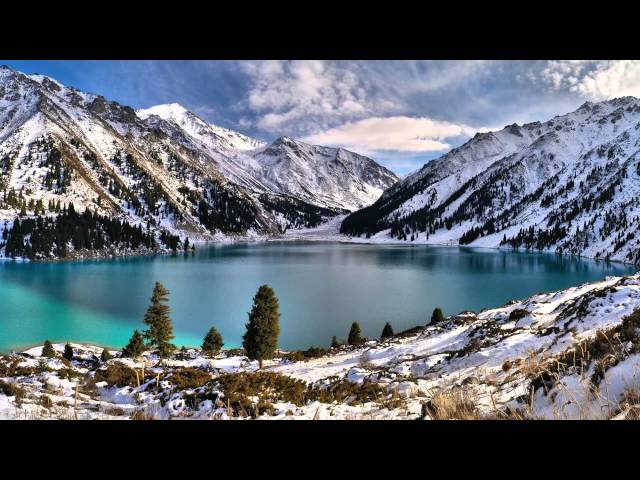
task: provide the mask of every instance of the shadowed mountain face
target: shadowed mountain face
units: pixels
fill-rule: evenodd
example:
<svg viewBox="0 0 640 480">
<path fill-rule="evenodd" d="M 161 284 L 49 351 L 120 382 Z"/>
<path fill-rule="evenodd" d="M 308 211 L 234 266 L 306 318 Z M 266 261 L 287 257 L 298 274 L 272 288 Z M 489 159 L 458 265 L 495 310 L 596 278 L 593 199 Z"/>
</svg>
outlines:
<svg viewBox="0 0 640 480">
<path fill-rule="evenodd" d="M 447 243 L 489 247 L 508 246 L 635 262 L 639 260 L 640 240 L 635 233 L 640 225 L 640 100 L 632 96 L 599 103 L 586 103 L 573 112 L 542 123 L 536 122 L 520 126 L 515 124 L 496 132 L 478 134 L 462 146 L 431 162 L 387 190 L 374 204 L 348 216 L 341 225 L 341 232 L 350 235 L 365 235 L 381 241 L 391 239 L 427 243 Z"/>
<path fill-rule="evenodd" d="M 77 211 L 91 210 L 157 231 L 166 230 L 193 238 L 214 238 L 218 235 L 273 235 L 292 227 L 311 227 L 332 216 L 370 204 L 387 188 L 398 180 L 396 176 L 368 158 L 344 150 L 310 146 L 296 141 L 297 149 L 283 148 L 283 138 L 269 145 L 236 132 L 209 124 L 179 105 L 163 105 L 139 111 L 95 95 L 82 92 L 41 75 L 26 75 L 6 67 L 0 67 L 0 219 L 12 220 L 23 210 L 29 216 L 47 209 L 48 205 L 73 203 Z"/>
</svg>

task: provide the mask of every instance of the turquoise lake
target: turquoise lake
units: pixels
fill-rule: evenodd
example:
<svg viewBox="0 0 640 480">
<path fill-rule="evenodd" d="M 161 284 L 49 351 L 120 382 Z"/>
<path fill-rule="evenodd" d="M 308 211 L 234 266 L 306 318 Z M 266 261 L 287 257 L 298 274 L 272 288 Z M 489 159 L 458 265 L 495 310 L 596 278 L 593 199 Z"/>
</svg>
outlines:
<svg viewBox="0 0 640 480">
<path fill-rule="evenodd" d="M 142 321 L 155 280 L 160 281 L 170 290 L 170 302 L 177 345 L 198 346 L 203 336 L 213 324 L 223 335 L 226 348 L 239 347 L 254 293 L 261 284 L 267 283 L 275 289 L 281 308 L 281 349 L 295 349 L 329 345 L 332 335 L 344 340 L 353 321 L 359 321 L 365 336 L 377 337 L 388 320 L 397 331 L 427 322 L 433 309 L 438 305 L 448 314 L 499 306 L 510 300 L 602 279 L 608 275 L 626 275 L 636 272 L 633 266 L 552 255 L 457 247 L 369 245 L 338 243 L 272 242 L 268 243 L 201 246 L 193 255 L 50 263 L 0 261 L 0 351 L 5 352 L 41 343 L 45 340 L 87 342 L 122 348 L 135 328 L 144 329 Z"/>
</svg>

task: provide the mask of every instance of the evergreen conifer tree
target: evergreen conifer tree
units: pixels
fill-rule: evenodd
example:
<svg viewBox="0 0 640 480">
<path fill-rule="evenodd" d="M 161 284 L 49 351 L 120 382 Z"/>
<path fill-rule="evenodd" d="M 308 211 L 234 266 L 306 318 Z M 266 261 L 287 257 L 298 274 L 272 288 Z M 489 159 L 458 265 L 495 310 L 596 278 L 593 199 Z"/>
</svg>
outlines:
<svg viewBox="0 0 640 480">
<path fill-rule="evenodd" d="M 151 299 L 151 303 L 146 312 L 144 318 L 144 322 L 149 328 L 144 331 L 144 337 L 149 345 L 158 349 L 159 353 L 161 359 L 166 358 L 177 348 L 169 342 L 174 338 L 169 305 L 167 304 L 169 292 L 160 282 L 156 282 L 153 291 Z"/>
<path fill-rule="evenodd" d="M 358 345 L 363 343 L 363 340 L 361 336 L 361 330 L 358 322 L 353 322 L 348 336 L 348 345 Z"/>
<path fill-rule="evenodd" d="M 70 361 L 74 359 L 74 353 L 73 349 L 69 343 L 66 343 L 65 346 L 64 350 L 63 357 L 64 358 Z"/>
<path fill-rule="evenodd" d="M 206 355 L 214 356 L 218 354 L 224 345 L 222 337 L 215 327 L 212 327 L 207 334 L 204 339 L 202 346 L 202 352 Z"/>
<path fill-rule="evenodd" d="M 431 322 L 432 324 L 441 322 L 445 320 L 443 312 L 441 308 L 438 307 L 434 309 L 434 310 L 431 317 Z"/>
<path fill-rule="evenodd" d="M 340 345 L 338 341 L 336 336 L 332 336 L 331 347 L 332 348 L 338 348 Z"/>
<path fill-rule="evenodd" d="M 252 360 L 258 360 L 260 369 L 264 359 L 272 359 L 278 346 L 278 338 L 280 331 L 279 323 L 280 313 L 278 300 L 272 288 L 267 285 L 261 285 L 253 299 L 253 305 L 249 317 L 249 321 L 246 326 L 247 330 L 243 337 L 243 346 L 248 356 Z"/>
<path fill-rule="evenodd" d="M 387 322 L 384 327 L 381 336 L 381 340 L 382 340 L 393 337 L 394 333 L 393 329 L 389 322 Z"/>
<path fill-rule="evenodd" d="M 145 350 L 144 338 L 141 332 L 136 329 L 133 334 L 127 345 L 123 348 L 122 353 L 122 357 L 134 358 L 139 357 Z"/>
<path fill-rule="evenodd" d="M 53 347 L 51 342 L 49 340 L 45 340 L 42 351 L 42 356 L 49 358 L 53 358 L 57 355 Z"/>
<path fill-rule="evenodd" d="M 100 358 L 103 363 L 106 362 L 112 358 L 112 357 L 108 349 L 107 350 L 106 348 L 102 350 L 101 356 Z"/>
</svg>

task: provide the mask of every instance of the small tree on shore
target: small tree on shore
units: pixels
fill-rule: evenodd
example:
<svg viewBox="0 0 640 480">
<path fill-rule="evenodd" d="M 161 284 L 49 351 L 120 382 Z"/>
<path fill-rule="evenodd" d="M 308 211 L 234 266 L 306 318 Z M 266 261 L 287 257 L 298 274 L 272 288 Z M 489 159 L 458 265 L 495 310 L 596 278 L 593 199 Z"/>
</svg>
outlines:
<svg viewBox="0 0 640 480">
<path fill-rule="evenodd" d="M 337 348 L 341 345 L 340 344 L 338 341 L 336 336 L 333 336 L 332 339 L 331 344 L 331 348 Z"/>
<path fill-rule="evenodd" d="M 431 322 L 432 324 L 441 322 L 445 320 L 443 312 L 441 308 L 438 307 L 434 309 L 434 310 L 431 317 Z"/>
<path fill-rule="evenodd" d="M 134 358 L 139 357 L 145 350 L 144 338 L 141 332 L 136 329 L 130 339 L 128 344 L 123 348 L 122 353 L 122 357 Z"/>
<path fill-rule="evenodd" d="M 259 368 L 262 368 L 263 360 L 273 358 L 278 347 L 278 337 L 280 332 L 279 321 L 280 316 L 279 303 L 274 291 L 269 285 L 261 285 L 253 299 L 253 305 L 249 317 L 249 321 L 246 325 L 246 332 L 243 337 L 243 345 L 248 357 L 252 360 L 258 360 L 259 364 Z"/>
<path fill-rule="evenodd" d="M 51 342 L 49 340 L 45 340 L 43 347 L 41 356 L 49 358 L 54 358 L 56 355 L 56 353 Z"/>
<path fill-rule="evenodd" d="M 350 331 L 348 335 L 348 345 L 359 345 L 363 343 L 363 340 L 361 336 L 361 330 L 358 322 L 353 322 Z"/>
<path fill-rule="evenodd" d="M 64 349 L 63 358 L 70 361 L 74 359 L 74 353 L 73 349 L 69 343 L 66 343 Z"/>
<path fill-rule="evenodd" d="M 202 352 L 206 355 L 214 356 L 218 354 L 224 345 L 222 337 L 215 327 L 212 327 L 207 334 L 204 339 L 202 346 Z"/>
<path fill-rule="evenodd" d="M 105 348 L 105 349 L 102 350 L 101 356 L 100 358 L 103 363 L 106 362 L 112 358 L 112 356 L 109 351 L 109 350 Z"/>
<path fill-rule="evenodd" d="M 151 298 L 151 303 L 146 312 L 144 318 L 144 323 L 150 327 L 143 332 L 149 346 L 157 348 L 161 359 L 169 357 L 176 348 L 170 341 L 174 339 L 172 322 L 170 316 L 170 308 L 168 304 L 167 305 L 169 292 L 160 282 L 156 282 L 153 291 Z"/>
<path fill-rule="evenodd" d="M 387 322 L 384 327 L 382 332 L 381 337 L 382 340 L 393 337 L 394 333 L 393 329 L 389 322 Z"/>
</svg>

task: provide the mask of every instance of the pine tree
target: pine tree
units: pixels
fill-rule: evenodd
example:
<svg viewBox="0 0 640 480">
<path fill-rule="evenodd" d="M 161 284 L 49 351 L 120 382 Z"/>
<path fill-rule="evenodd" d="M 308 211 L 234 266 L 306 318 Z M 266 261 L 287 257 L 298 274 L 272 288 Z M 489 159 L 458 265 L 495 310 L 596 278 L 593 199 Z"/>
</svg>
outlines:
<svg viewBox="0 0 640 480">
<path fill-rule="evenodd" d="M 170 311 L 169 305 L 167 305 L 169 292 L 160 282 L 156 282 L 153 291 L 151 298 L 151 303 L 144 316 L 144 323 L 150 327 L 144 331 L 144 337 L 149 345 L 158 349 L 160 358 L 166 358 L 177 348 L 169 342 L 174 338 L 172 322 L 169 315 Z"/>
<path fill-rule="evenodd" d="M 108 349 L 107 350 L 106 348 L 102 350 L 101 356 L 100 358 L 103 363 L 106 362 L 112 358 L 112 357 Z"/>
<path fill-rule="evenodd" d="M 445 320 L 443 312 L 441 308 L 438 307 L 434 309 L 434 310 L 431 317 L 431 323 L 433 324 L 441 322 Z"/>
<path fill-rule="evenodd" d="M 214 356 L 218 354 L 224 345 L 222 337 L 215 327 L 212 327 L 207 334 L 204 339 L 202 346 L 202 352 L 206 355 Z"/>
<path fill-rule="evenodd" d="M 384 327 L 381 336 L 381 340 L 382 340 L 393 337 L 394 336 L 394 332 L 392 327 L 389 322 L 387 322 Z"/>
<path fill-rule="evenodd" d="M 279 323 L 280 313 L 278 300 L 272 288 L 267 285 L 261 285 L 254 297 L 252 309 L 249 315 L 249 321 L 246 326 L 247 330 L 243 337 L 243 346 L 248 356 L 252 360 L 258 360 L 260 369 L 264 359 L 272 359 L 278 346 L 278 338 L 280 331 Z"/>
<path fill-rule="evenodd" d="M 140 356 L 145 350 L 144 338 L 141 332 L 136 329 L 133 334 L 127 345 L 123 348 L 122 353 L 123 357 L 135 358 Z"/>
<path fill-rule="evenodd" d="M 70 361 L 74 359 L 74 353 L 73 349 L 69 343 L 66 343 L 64 349 L 63 358 Z"/>
<path fill-rule="evenodd" d="M 336 336 L 332 336 L 331 347 L 332 348 L 338 348 L 340 345 L 338 341 Z"/>
<path fill-rule="evenodd" d="M 53 358 L 57 355 L 53 347 L 51 342 L 49 340 L 45 340 L 43 347 L 41 356 L 43 356 L 49 358 Z"/>
<path fill-rule="evenodd" d="M 353 322 L 350 331 L 348 335 L 348 345 L 358 345 L 363 343 L 363 339 L 361 336 L 361 330 L 358 322 Z"/>
</svg>

